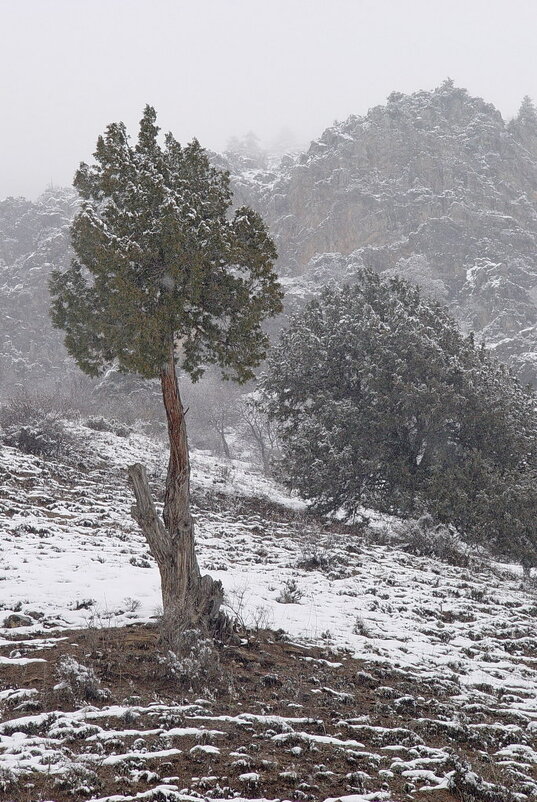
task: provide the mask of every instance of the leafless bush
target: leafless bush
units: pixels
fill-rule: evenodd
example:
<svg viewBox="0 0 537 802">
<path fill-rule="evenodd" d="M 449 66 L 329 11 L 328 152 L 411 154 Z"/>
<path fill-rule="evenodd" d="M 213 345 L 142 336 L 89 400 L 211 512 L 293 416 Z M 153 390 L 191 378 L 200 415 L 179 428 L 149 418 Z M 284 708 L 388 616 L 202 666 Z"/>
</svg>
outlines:
<svg viewBox="0 0 537 802">
<path fill-rule="evenodd" d="M 356 616 L 353 628 L 353 633 L 365 637 L 371 637 L 371 630 L 367 624 L 361 616 Z"/>
<path fill-rule="evenodd" d="M 513 792 L 503 785 L 487 782 L 473 771 L 470 765 L 455 755 L 452 761 L 454 769 L 451 773 L 448 785 L 449 790 L 456 794 L 459 798 L 473 802 L 517 802 L 521 799 L 521 795 Z"/>
<path fill-rule="evenodd" d="M 6 791 L 11 788 L 17 785 L 17 776 L 10 768 L 6 767 L 0 767 L 0 791 Z"/>
<path fill-rule="evenodd" d="M 435 526 L 430 516 L 423 516 L 419 520 L 410 522 L 405 534 L 405 550 L 416 555 L 435 557 L 440 560 L 456 566 L 467 567 L 469 563 L 468 549 L 455 532 L 443 525 Z"/>
<path fill-rule="evenodd" d="M 263 605 L 257 605 L 252 609 L 248 609 L 247 601 L 248 587 L 244 586 L 241 588 L 237 588 L 226 594 L 225 601 L 226 606 L 232 615 L 232 623 L 234 627 L 244 631 L 255 632 L 265 629 L 269 629 L 273 623 L 270 611 Z"/>
<path fill-rule="evenodd" d="M 328 571 L 333 567 L 334 561 L 334 556 L 327 546 L 317 540 L 313 540 L 302 544 L 301 550 L 301 554 L 296 564 L 297 568 L 310 571 L 313 570 Z"/>
<path fill-rule="evenodd" d="M 95 431 L 112 433 L 120 437 L 127 438 L 132 431 L 130 427 L 117 421 L 112 419 L 110 420 L 100 416 L 91 416 L 85 420 L 85 426 Z"/>
<path fill-rule="evenodd" d="M 66 458 L 84 450 L 80 442 L 66 427 L 64 423 L 56 413 L 25 405 L 18 410 L 10 404 L 0 408 L 0 424 L 3 429 L 2 439 L 5 444 L 17 448 L 25 453 L 45 458 Z"/>
<path fill-rule="evenodd" d="M 78 799 L 82 795 L 87 795 L 92 793 L 103 785 L 95 772 L 88 768 L 80 764 L 72 764 L 66 771 L 59 775 L 55 781 L 55 785 L 60 788 L 65 790 L 70 794 Z"/>
<path fill-rule="evenodd" d="M 239 405 L 239 413 L 242 424 L 242 434 L 253 446 L 258 455 L 264 474 L 269 475 L 271 471 L 273 459 L 279 454 L 279 448 L 276 427 L 266 413 L 264 408 L 262 399 L 256 391 L 243 397 Z"/>
</svg>

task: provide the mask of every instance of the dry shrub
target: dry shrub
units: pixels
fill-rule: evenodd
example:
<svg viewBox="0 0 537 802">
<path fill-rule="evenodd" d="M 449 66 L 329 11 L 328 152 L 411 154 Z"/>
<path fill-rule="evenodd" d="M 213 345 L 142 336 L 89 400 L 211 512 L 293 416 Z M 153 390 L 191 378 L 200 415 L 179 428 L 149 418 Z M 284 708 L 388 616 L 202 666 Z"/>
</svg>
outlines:
<svg viewBox="0 0 537 802">
<path fill-rule="evenodd" d="M 468 549 L 457 534 L 449 528 L 443 525 L 434 526 L 431 516 L 424 515 L 417 521 L 411 521 L 406 529 L 405 536 L 405 551 L 421 556 L 433 557 L 455 566 L 465 567 L 469 566 L 469 559 Z"/>
<path fill-rule="evenodd" d="M 169 613 L 162 617 L 160 626 L 161 642 L 166 651 L 157 658 L 164 678 L 176 680 L 182 688 L 194 691 L 211 690 L 222 685 L 225 678 L 225 673 L 221 665 L 218 650 L 214 640 L 199 629 L 183 629 L 177 626 L 177 618 Z"/>
<path fill-rule="evenodd" d="M 65 458 L 82 451 L 81 444 L 77 439 L 66 427 L 58 411 L 54 410 L 51 399 L 34 397 L 14 397 L 0 407 L 0 425 L 3 430 L 2 439 L 5 444 L 17 448 L 25 453 L 44 458 Z"/>
<path fill-rule="evenodd" d="M 54 690 L 76 699 L 82 698 L 87 701 L 103 701 L 110 697 L 110 690 L 101 687 L 100 681 L 96 675 L 93 668 L 85 666 L 77 662 L 72 656 L 64 655 L 59 662 L 57 673 L 60 682 L 55 686 Z"/>
</svg>

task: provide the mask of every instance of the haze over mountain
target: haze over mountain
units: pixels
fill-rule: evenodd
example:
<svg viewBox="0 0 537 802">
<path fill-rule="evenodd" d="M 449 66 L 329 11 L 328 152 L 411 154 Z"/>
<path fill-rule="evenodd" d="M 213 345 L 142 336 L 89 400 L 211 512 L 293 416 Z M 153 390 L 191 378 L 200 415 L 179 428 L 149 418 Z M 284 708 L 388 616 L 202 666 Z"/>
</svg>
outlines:
<svg viewBox="0 0 537 802">
<path fill-rule="evenodd" d="M 270 0 L 199 0 L 195 3 L 178 0 L 96 0 L 84 4 L 66 0 L 6 0 L 0 4 L 0 66 L 5 77 L 2 86 L 2 112 L 5 123 L 0 130 L 0 198 L 20 194 L 34 200 L 47 184 L 69 185 L 79 162 L 92 154 L 97 134 L 111 121 L 122 120 L 132 132 L 146 103 L 154 104 L 164 131 L 171 130 L 181 143 L 196 136 L 204 146 L 220 152 L 231 137 L 253 131 L 269 146 L 286 125 L 304 145 L 334 121 L 345 119 L 350 113 L 363 114 L 395 89 L 403 92 L 438 85 L 447 74 L 472 92 L 491 100 L 507 119 L 515 115 L 523 94 L 537 98 L 537 74 L 534 55 L 537 8 L 533 0 L 451 0 L 449 4 L 424 0 L 335 0 Z"/>
<path fill-rule="evenodd" d="M 144 464 L 158 505 L 148 507 L 152 520 L 166 525 L 169 487 L 189 496 L 190 459 L 184 457 L 180 478 L 170 483 L 169 454 L 155 435 L 164 430 L 163 409 L 153 410 L 155 382 L 109 371 L 99 383 L 81 373 L 50 323 L 48 281 L 53 268 L 66 268 L 71 260 L 70 223 L 79 203 L 72 188 L 49 187 L 35 202 L 16 197 L 0 202 L 0 539 L 4 543 L 0 705 L 0 799 L 85 799 L 89 802 L 296 799 L 324 802 L 418 799 L 518 802 L 537 798 L 537 674 L 535 670 L 535 432 L 532 401 L 507 375 L 462 339 L 437 306 L 407 304 L 396 292 L 375 320 L 371 294 L 355 313 L 324 299 L 330 325 L 291 330 L 296 342 L 312 342 L 303 364 L 331 380 L 326 389 L 297 371 L 301 355 L 284 346 L 283 405 L 297 414 L 288 424 L 307 446 L 311 431 L 312 466 L 320 475 L 327 455 L 350 470 L 333 474 L 349 495 L 353 516 L 344 522 L 339 488 L 328 488 L 336 504 L 322 517 L 301 496 L 305 482 L 285 493 L 270 472 L 288 458 L 250 385 L 232 392 L 210 374 L 194 389 L 185 382 L 178 441 L 186 450 L 185 417 L 187 410 L 193 483 L 192 508 L 201 568 L 222 583 L 229 622 L 214 641 L 206 629 L 185 628 L 176 607 L 163 616 L 153 538 L 143 534 L 125 468 Z M 448 305 L 466 332 L 472 330 L 524 379 L 537 382 L 537 112 L 528 97 L 514 121 L 506 123 L 496 108 L 447 81 L 434 91 L 390 95 L 386 104 L 327 128 L 305 153 L 289 153 L 276 163 L 250 135 L 210 158 L 230 170 L 236 204 L 248 203 L 260 210 L 277 242 L 286 307 L 271 333 L 326 284 L 354 282 L 362 266 L 405 277 Z M 415 477 L 424 467 L 439 501 L 440 523 L 433 506 L 421 506 L 433 496 Z M 119 327 L 127 295 L 117 294 L 105 321 Z M 469 508 L 487 510 L 470 544 Z M 373 510 L 364 509 L 360 483 L 371 482 Z M 135 258 L 124 260 L 137 283 L 143 263 Z M 347 435 L 351 431 L 368 444 L 365 458 Z M 352 408 L 355 397 L 377 416 L 369 419 Z M 142 206 L 141 240 L 155 200 Z M 384 352 L 366 350 L 386 333 Z M 428 358 L 448 340 L 442 361 Z M 182 524 L 170 530 L 177 541 L 186 533 Z M 412 506 L 401 501 L 406 479 Z M 298 400 L 291 398 L 290 383 L 300 384 Z M 510 399 L 525 399 L 510 415 Z M 132 318 L 142 313 L 137 293 Z M 313 417 L 327 405 L 332 416 Z"/>
<path fill-rule="evenodd" d="M 444 301 L 466 331 L 472 330 L 505 361 L 509 361 L 524 381 L 535 381 L 537 370 L 535 351 L 537 333 L 537 114 L 530 98 L 525 99 L 517 118 L 506 124 L 497 108 L 446 81 L 437 90 L 406 95 L 392 92 L 386 105 L 373 108 L 365 117 L 352 117 L 326 130 L 305 154 L 283 159 L 279 170 L 271 172 L 244 170 L 235 179 L 242 197 L 260 209 L 278 243 L 280 274 L 293 278 L 287 288 L 311 288 L 332 279 L 349 281 L 358 266 L 364 264 L 379 272 L 390 271 L 422 285 L 426 291 Z"/>
<path fill-rule="evenodd" d="M 237 203 L 246 202 L 260 210 L 279 246 L 278 268 L 288 293 L 288 308 L 330 280 L 351 281 L 360 264 L 399 275 L 423 285 L 425 291 L 444 301 L 466 331 L 472 330 L 504 360 L 510 363 L 523 381 L 537 381 L 537 114 L 529 98 L 524 101 L 518 116 L 507 124 L 495 107 L 446 81 L 438 89 L 407 95 L 392 92 L 386 104 L 374 107 L 365 117 L 352 117 L 325 130 L 305 153 L 285 155 L 279 164 L 267 167 L 261 153 L 229 153 L 214 159 L 231 170 Z M 47 279 L 52 267 L 69 263 L 68 222 L 76 206 L 71 190 L 49 190 L 35 203 L 10 198 L 0 203 L 0 248 L 3 341 L 0 365 L 5 385 L 55 373 L 59 380 L 68 362 L 57 332 L 52 330 L 48 317 Z"/>
</svg>

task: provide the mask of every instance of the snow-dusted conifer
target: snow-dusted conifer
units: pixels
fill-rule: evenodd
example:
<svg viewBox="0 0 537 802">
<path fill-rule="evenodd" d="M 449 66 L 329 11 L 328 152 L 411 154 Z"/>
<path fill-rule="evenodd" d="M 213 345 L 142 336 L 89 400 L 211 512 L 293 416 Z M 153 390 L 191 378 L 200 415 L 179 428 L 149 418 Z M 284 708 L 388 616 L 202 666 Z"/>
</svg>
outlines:
<svg viewBox="0 0 537 802">
<path fill-rule="evenodd" d="M 217 617 L 222 598 L 221 584 L 200 575 L 195 553 L 189 498 L 189 460 L 185 421 L 176 374 L 176 362 L 195 381 L 209 364 L 219 365 L 225 377 L 245 382 L 264 356 L 267 340 L 260 326 L 263 319 L 280 311 L 281 294 L 273 268 L 277 252 L 258 213 L 244 206 L 230 216 L 231 194 L 228 174 L 212 167 L 206 154 L 195 139 L 183 148 L 170 133 L 160 146 L 154 108 L 146 106 L 136 145 L 131 146 L 124 123 L 111 124 L 98 140 L 94 165 L 81 164 L 74 181 L 82 201 L 71 230 L 75 259 L 67 271 L 54 273 L 51 282 L 53 325 L 64 330 L 67 348 L 84 372 L 97 376 L 112 362 L 122 371 L 160 380 L 168 424 L 170 450 L 163 518 L 157 515 L 142 465 L 129 469 L 137 501 L 133 514 L 144 532 L 160 570 L 165 614 L 176 613 L 182 625 L 199 625 Z"/>
<path fill-rule="evenodd" d="M 533 101 L 530 96 L 526 95 L 522 101 L 517 116 L 509 122 L 509 131 L 531 152 L 535 153 L 537 149 L 537 109 Z"/>
<path fill-rule="evenodd" d="M 493 360 L 485 350 L 474 345 L 473 337 L 464 337 L 446 310 L 437 302 L 423 298 L 418 288 L 398 279 L 387 279 L 363 268 L 356 285 L 339 290 L 328 288 L 296 316 L 269 357 L 269 370 L 265 385 L 271 414 L 278 421 L 284 450 L 283 465 L 289 485 L 297 488 L 320 511 L 353 514 L 361 504 L 399 514 L 417 514 L 429 509 L 442 522 L 454 523 L 467 534 L 487 540 L 496 547 L 532 562 L 537 553 L 533 528 L 537 507 L 536 496 L 528 491 L 537 476 L 537 448 L 535 396 L 520 386 L 505 367 Z M 508 526 L 509 515 L 518 524 Z"/>
<path fill-rule="evenodd" d="M 531 125 L 537 128 L 537 110 L 530 96 L 526 95 L 523 99 L 516 118 L 517 122 L 527 125 Z"/>
</svg>

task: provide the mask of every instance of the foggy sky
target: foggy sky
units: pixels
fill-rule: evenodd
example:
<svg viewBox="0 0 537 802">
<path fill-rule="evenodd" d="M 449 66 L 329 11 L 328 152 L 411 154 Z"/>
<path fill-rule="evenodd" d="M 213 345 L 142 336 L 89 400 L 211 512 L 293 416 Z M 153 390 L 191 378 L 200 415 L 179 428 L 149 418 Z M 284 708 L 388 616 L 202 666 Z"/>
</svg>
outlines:
<svg viewBox="0 0 537 802">
<path fill-rule="evenodd" d="M 367 112 L 370 107 L 383 103 L 391 91 L 411 92 L 436 87 L 448 76 L 461 86 L 495 104 L 506 118 L 514 115 L 526 93 L 537 100 L 537 62 L 535 54 L 537 0 L 0 0 L 0 199 L 13 194 L 33 198 L 50 184 L 68 185 L 80 160 L 90 160 L 97 137 L 109 122 L 123 120 L 134 135 L 146 102 L 156 107 L 159 124 L 183 143 L 196 135 L 203 146 L 222 151 L 229 137 L 255 131 L 265 146 L 286 125 L 302 143 L 318 136 L 336 119 Z"/>
</svg>

